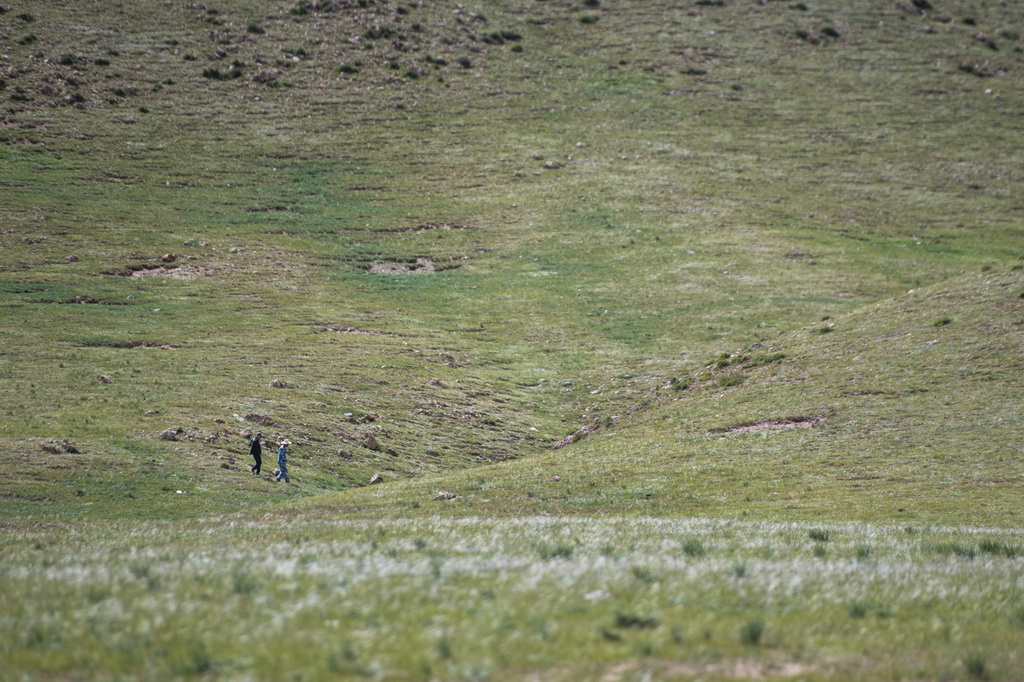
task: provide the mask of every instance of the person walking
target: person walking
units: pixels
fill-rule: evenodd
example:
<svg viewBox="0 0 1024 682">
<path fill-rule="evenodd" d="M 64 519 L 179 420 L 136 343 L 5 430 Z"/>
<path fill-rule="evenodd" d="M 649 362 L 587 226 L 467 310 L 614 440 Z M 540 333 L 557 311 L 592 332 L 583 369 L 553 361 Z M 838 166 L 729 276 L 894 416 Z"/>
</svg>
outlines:
<svg viewBox="0 0 1024 682">
<path fill-rule="evenodd" d="M 283 478 L 286 483 L 290 483 L 290 481 L 287 470 L 287 446 L 292 443 L 288 439 L 284 439 L 279 442 L 278 457 L 278 466 L 280 471 L 275 480 L 279 481 Z"/>
<path fill-rule="evenodd" d="M 262 450 L 261 445 L 262 433 L 258 433 L 250 440 L 250 455 L 255 459 L 255 464 L 249 468 L 254 475 L 260 475 L 262 460 L 261 456 Z"/>
</svg>

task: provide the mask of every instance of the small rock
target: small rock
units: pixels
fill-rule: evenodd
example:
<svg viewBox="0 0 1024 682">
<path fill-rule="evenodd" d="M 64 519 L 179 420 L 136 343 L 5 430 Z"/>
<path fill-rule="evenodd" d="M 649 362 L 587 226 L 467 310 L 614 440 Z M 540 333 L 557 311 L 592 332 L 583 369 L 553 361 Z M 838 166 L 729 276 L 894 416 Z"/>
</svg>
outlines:
<svg viewBox="0 0 1024 682">
<path fill-rule="evenodd" d="M 287 384 L 283 381 L 279 379 L 275 379 L 270 382 L 269 386 L 276 388 L 286 388 Z"/>
<path fill-rule="evenodd" d="M 543 165 L 548 169 L 558 169 L 562 167 L 561 163 L 554 161 L 548 161 Z"/>
<path fill-rule="evenodd" d="M 65 258 L 69 262 L 76 262 L 80 259 L 75 255 L 70 255 Z"/>
<path fill-rule="evenodd" d="M 162 256 L 162 262 L 170 263 L 175 261 L 177 257 L 174 253 L 167 253 Z"/>
<path fill-rule="evenodd" d="M 446 491 L 439 491 L 433 500 L 451 500 L 456 498 L 456 495 L 454 493 Z"/>
<path fill-rule="evenodd" d="M 159 434 L 159 438 L 162 440 L 171 441 L 177 441 L 177 436 L 179 432 L 180 434 L 180 429 L 167 429 Z"/>
<path fill-rule="evenodd" d="M 271 69 L 267 69 L 259 72 L 252 77 L 253 81 L 260 83 L 266 83 L 276 81 L 278 74 L 277 70 Z"/>
<path fill-rule="evenodd" d="M 555 482 L 559 482 L 561 481 L 561 477 L 557 475 L 556 474 L 553 478 L 553 479 Z"/>
<path fill-rule="evenodd" d="M 384 479 L 380 473 L 375 473 L 371 478 L 369 482 L 372 485 L 376 484 L 383 483 Z"/>
<path fill-rule="evenodd" d="M 445 388 L 446 384 L 439 379 L 435 378 L 428 379 L 428 384 L 434 386 L 441 388 Z"/>
<path fill-rule="evenodd" d="M 101 384 L 108 384 L 112 383 L 112 379 L 109 376 L 105 375 L 100 375 L 98 379 Z"/>
</svg>

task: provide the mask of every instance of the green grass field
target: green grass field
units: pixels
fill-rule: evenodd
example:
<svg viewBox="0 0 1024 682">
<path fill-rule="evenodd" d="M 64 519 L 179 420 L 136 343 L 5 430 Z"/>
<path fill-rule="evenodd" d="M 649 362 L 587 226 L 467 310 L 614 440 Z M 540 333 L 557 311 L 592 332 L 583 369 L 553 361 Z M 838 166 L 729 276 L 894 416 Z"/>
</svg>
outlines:
<svg viewBox="0 0 1024 682">
<path fill-rule="evenodd" d="M 1013 2 L 500 0 L 469 2 L 234 0 L 152 3 L 57 1 L 0 5 L 0 634 L 0 670 L 13 679 L 956 679 L 1016 679 L 1023 665 L 1024 491 L 1024 158 L 1019 115 L 1024 104 L 1024 11 Z M 290 484 L 273 482 L 274 446 L 265 449 L 263 476 L 250 476 L 247 434 L 290 439 Z"/>
</svg>

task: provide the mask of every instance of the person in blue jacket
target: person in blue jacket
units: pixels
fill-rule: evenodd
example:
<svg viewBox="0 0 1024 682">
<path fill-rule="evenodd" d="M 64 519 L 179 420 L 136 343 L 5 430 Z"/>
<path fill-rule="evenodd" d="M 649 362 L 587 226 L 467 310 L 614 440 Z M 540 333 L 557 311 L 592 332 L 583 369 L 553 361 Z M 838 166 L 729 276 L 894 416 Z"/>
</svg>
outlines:
<svg viewBox="0 0 1024 682">
<path fill-rule="evenodd" d="M 287 446 L 292 443 L 288 439 L 284 439 L 279 442 L 278 457 L 278 466 L 280 471 L 275 480 L 279 481 L 283 478 L 285 482 L 290 483 L 290 481 L 287 470 Z"/>
<path fill-rule="evenodd" d="M 250 467 L 250 471 L 255 475 L 259 475 L 261 470 L 261 465 L 262 461 L 261 454 L 261 440 L 263 437 L 262 433 L 258 433 L 250 440 L 250 455 L 255 459 L 255 465 Z"/>
</svg>

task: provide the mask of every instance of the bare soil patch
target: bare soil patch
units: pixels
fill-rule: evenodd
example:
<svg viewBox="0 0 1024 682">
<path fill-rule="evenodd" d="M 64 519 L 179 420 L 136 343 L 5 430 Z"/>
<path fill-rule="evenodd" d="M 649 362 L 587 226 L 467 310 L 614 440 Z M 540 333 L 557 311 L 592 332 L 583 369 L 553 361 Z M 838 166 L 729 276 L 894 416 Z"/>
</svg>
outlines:
<svg viewBox="0 0 1024 682">
<path fill-rule="evenodd" d="M 827 417 L 821 416 L 810 417 L 806 416 L 796 416 L 744 423 L 722 428 L 712 429 L 708 432 L 712 434 L 735 433 L 758 431 L 775 431 L 795 428 L 806 429 L 811 429 Z"/>
<path fill-rule="evenodd" d="M 427 274 L 459 268 L 462 264 L 454 261 L 466 259 L 468 257 L 454 258 L 447 261 L 421 257 L 406 259 L 393 259 L 376 261 L 363 267 L 368 272 L 378 274 L 404 275 Z"/>
<path fill-rule="evenodd" d="M 115 301 L 100 299 L 88 296 L 78 295 L 63 301 L 58 302 L 62 304 L 87 305 L 129 305 L 129 301 Z"/>
<path fill-rule="evenodd" d="M 467 226 L 444 222 L 438 223 L 427 222 L 412 226 L 393 228 L 377 228 L 379 229 L 369 228 L 375 232 L 402 233 L 415 232 L 420 233 L 422 232 L 454 230 L 466 230 L 471 228 Z"/>
<path fill-rule="evenodd" d="M 158 343 L 149 341 L 133 340 L 126 340 L 122 341 L 91 341 L 80 344 L 87 347 L 105 347 L 110 348 L 133 349 L 137 348 L 170 350 L 183 347 L 178 345 Z"/>
<path fill-rule="evenodd" d="M 109 271 L 103 274 L 137 278 L 150 277 L 169 277 L 177 279 L 193 279 L 213 275 L 216 271 L 211 268 L 195 265 L 155 264 L 143 264 L 131 265 L 116 271 Z"/>
</svg>

